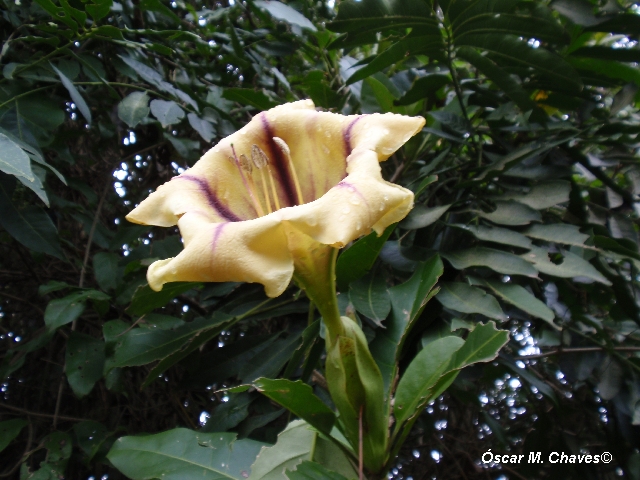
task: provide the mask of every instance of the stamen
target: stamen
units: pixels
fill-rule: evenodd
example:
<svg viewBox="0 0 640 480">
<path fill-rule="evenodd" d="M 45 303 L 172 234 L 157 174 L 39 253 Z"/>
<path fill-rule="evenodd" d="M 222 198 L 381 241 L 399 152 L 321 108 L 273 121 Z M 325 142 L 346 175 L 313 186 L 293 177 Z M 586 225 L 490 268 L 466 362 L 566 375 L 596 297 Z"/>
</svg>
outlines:
<svg viewBox="0 0 640 480">
<path fill-rule="evenodd" d="M 229 160 L 234 162 L 237 167 L 246 190 L 248 193 L 253 204 L 257 214 L 259 217 L 264 216 L 264 212 L 260 203 L 257 198 L 257 195 L 255 195 L 255 187 L 253 187 L 253 182 L 250 176 L 251 182 L 248 181 L 243 172 L 248 168 L 246 167 L 251 168 L 249 163 L 245 156 L 246 163 L 243 165 L 236 154 L 233 144 L 231 144 L 231 148 L 233 153 L 233 157 L 229 157 Z M 250 175 L 250 170 L 248 172 Z"/>
<path fill-rule="evenodd" d="M 259 171 L 261 180 L 262 188 L 266 202 L 267 208 L 269 213 L 272 213 L 273 211 L 269 194 L 266 180 L 263 168 L 267 165 L 267 159 L 265 153 L 256 145 L 252 145 L 251 158 L 253 163 Z"/>
<path fill-rule="evenodd" d="M 239 162 L 242 169 L 248 173 L 248 183 L 250 191 L 252 195 L 252 199 L 255 199 L 256 205 L 255 205 L 258 211 L 259 217 L 264 216 L 264 211 L 262 207 L 262 204 L 257 193 L 252 175 L 253 167 L 252 163 L 248 159 L 243 153 L 239 157 Z"/>
<path fill-rule="evenodd" d="M 271 213 L 271 205 L 262 168 L 266 166 L 266 169 L 275 203 L 276 210 L 280 209 L 279 199 L 275 188 L 275 184 L 270 166 L 268 157 L 260 147 L 254 144 L 252 147 L 252 160 L 255 166 L 260 170 L 266 199 L 270 213 Z"/>
<path fill-rule="evenodd" d="M 278 137 L 273 137 L 273 139 L 276 144 L 282 152 L 287 158 L 289 164 L 289 168 L 291 172 L 293 179 L 296 191 L 298 198 L 298 204 L 300 205 L 304 204 L 304 200 L 302 194 L 299 182 L 295 168 L 292 159 L 290 149 L 285 141 Z"/>
</svg>

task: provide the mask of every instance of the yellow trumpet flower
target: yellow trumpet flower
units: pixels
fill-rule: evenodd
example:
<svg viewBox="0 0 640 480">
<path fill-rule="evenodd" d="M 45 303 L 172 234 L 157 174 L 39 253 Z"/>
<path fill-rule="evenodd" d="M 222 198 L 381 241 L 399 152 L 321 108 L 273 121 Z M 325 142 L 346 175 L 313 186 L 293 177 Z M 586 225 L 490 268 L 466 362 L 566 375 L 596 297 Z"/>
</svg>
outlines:
<svg viewBox="0 0 640 480">
<path fill-rule="evenodd" d="M 158 292 L 167 282 L 184 281 L 220 282 L 229 281 L 256 282 L 263 285 L 268 296 L 276 297 L 286 289 L 294 275 L 304 287 L 316 273 L 315 265 L 319 262 L 329 266 L 335 257 L 334 250 L 373 230 L 381 234 L 387 226 L 404 218 L 413 206 L 413 192 L 382 179 L 379 162 L 385 160 L 423 127 L 424 119 L 391 114 L 347 116 L 317 111 L 309 99 L 279 106 L 256 115 L 245 127 L 221 141 L 209 151 L 190 169 L 161 186 L 125 217 L 135 223 L 168 227 L 178 225 L 185 248 L 177 257 L 156 261 L 149 267 L 147 276 L 150 287 Z"/>
</svg>

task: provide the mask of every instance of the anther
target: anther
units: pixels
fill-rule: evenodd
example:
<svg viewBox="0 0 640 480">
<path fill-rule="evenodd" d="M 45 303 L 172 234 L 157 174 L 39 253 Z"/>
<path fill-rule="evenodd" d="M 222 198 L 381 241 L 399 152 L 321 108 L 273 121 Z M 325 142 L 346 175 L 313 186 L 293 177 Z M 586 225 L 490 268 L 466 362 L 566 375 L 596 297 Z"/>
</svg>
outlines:
<svg viewBox="0 0 640 480">
<path fill-rule="evenodd" d="M 275 184 L 269 164 L 269 160 L 266 154 L 259 146 L 254 144 L 252 145 L 251 156 L 253 164 L 257 167 L 260 172 L 263 189 L 269 212 L 272 212 L 270 197 L 269 196 L 264 173 L 264 169 L 266 169 L 272 193 L 275 202 L 276 210 L 280 209 L 279 199 L 275 188 Z"/>
<path fill-rule="evenodd" d="M 255 188 L 251 174 L 252 166 L 245 155 L 240 155 L 240 159 L 236 154 L 233 144 L 231 146 L 233 157 L 228 158 L 233 161 L 237 167 L 244 185 L 255 208 L 256 212 L 259 217 L 264 216 L 264 211 L 255 191 Z M 245 170 L 249 174 L 247 179 L 244 174 Z"/>
<path fill-rule="evenodd" d="M 293 161 L 291 156 L 291 152 L 289 147 L 286 142 L 282 139 L 278 137 L 273 137 L 273 140 L 278 147 L 288 160 L 290 172 L 291 172 L 298 199 L 298 204 L 300 205 L 304 204 L 304 200 L 302 194 L 299 182 Z"/>
</svg>

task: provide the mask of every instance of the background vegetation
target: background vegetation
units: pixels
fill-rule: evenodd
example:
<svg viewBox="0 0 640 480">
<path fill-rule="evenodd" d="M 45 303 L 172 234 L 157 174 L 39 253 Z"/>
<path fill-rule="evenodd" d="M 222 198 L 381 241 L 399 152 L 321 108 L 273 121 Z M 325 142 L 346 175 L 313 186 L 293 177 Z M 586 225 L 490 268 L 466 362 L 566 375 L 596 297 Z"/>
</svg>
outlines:
<svg viewBox="0 0 640 480">
<path fill-rule="evenodd" d="M 397 228 L 377 242 L 371 237 L 343 252 L 337 268 L 342 308 L 358 312 L 374 354 L 391 311 L 390 290 L 437 253 L 444 260 L 438 295 L 425 307 L 402 350 L 402 367 L 430 342 L 445 335 L 463 335 L 475 324 L 493 318 L 512 338 L 495 362 L 465 369 L 448 391 L 427 407 L 415 425 L 388 478 L 640 478 L 640 325 L 638 228 L 640 87 L 640 6 L 623 0 L 433 0 L 274 1 L 48 0 L 1 0 L 0 145 L 0 476 L 7 478 L 124 479 L 105 456 L 118 437 L 186 427 L 201 432 L 234 432 L 257 443 L 246 443 L 248 467 L 262 442 L 273 443 L 293 416 L 256 392 L 225 394 L 218 390 L 264 377 L 302 379 L 329 402 L 322 378 L 323 341 L 308 326 L 309 302 L 293 287 L 280 298 L 267 300 L 260 286 L 233 284 L 175 284 L 156 294 L 146 286 L 145 271 L 151 260 L 175 255 L 182 248 L 177 230 L 128 225 L 123 216 L 152 190 L 193 164 L 212 144 L 245 124 L 258 110 L 309 97 L 321 108 L 345 114 L 387 112 L 426 116 L 428 126 L 383 166 L 386 178 L 415 190 L 417 207 Z M 614 455 L 610 465 L 482 464 L 480 458 L 489 448 L 495 453 L 564 452 Z M 369 269 L 362 267 L 365 249 L 378 257 Z M 151 456 L 140 465 L 148 470 L 155 462 Z"/>
</svg>

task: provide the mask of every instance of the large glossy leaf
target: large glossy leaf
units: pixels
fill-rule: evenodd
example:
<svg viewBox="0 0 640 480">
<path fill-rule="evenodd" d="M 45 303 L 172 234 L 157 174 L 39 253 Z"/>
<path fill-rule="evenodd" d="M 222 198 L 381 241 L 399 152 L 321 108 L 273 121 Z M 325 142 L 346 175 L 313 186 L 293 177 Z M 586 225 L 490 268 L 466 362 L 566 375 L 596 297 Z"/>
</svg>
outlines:
<svg viewBox="0 0 640 480">
<path fill-rule="evenodd" d="M 529 191 L 523 193 L 519 192 L 507 192 L 497 198 L 504 199 L 508 199 L 513 200 L 537 210 L 549 208 L 562 203 L 568 202 L 571 188 L 570 182 L 561 180 L 555 180 L 533 186 Z"/>
<path fill-rule="evenodd" d="M 408 37 L 396 43 L 381 53 L 377 55 L 365 66 L 349 77 L 346 83 L 348 85 L 352 84 L 369 76 L 405 58 L 415 55 L 424 54 L 428 54 L 432 55 L 436 52 L 442 52 L 443 48 L 443 42 L 438 30 L 435 28 L 431 29 L 420 29 L 420 36 L 414 35 Z"/>
<path fill-rule="evenodd" d="M 235 433 L 201 433 L 186 429 L 180 428 L 153 435 L 120 437 L 114 444 L 107 457 L 118 470 L 132 480 L 147 480 L 161 478 L 167 480 L 182 480 L 186 478 L 196 478 L 206 480 L 215 480 L 230 479 L 243 480 L 248 477 L 251 464 L 265 443 L 249 439 L 237 440 Z"/>
<path fill-rule="evenodd" d="M 589 238 L 588 234 L 581 233 L 579 227 L 573 225 L 561 223 L 555 223 L 557 224 L 533 225 L 526 230 L 525 233 L 528 237 L 549 242 L 568 245 L 583 246 L 585 241 Z"/>
<path fill-rule="evenodd" d="M 294 471 L 288 470 L 286 471 L 286 475 L 289 480 L 348 480 L 347 478 L 339 473 L 330 470 L 318 463 L 304 461 L 296 467 Z"/>
<path fill-rule="evenodd" d="M 316 434 L 307 423 L 301 420 L 291 422 L 283 432 L 279 434 L 278 440 L 274 446 L 268 447 L 263 447 L 251 469 L 251 473 L 250 480 L 286 480 L 285 470 L 290 469 L 294 469 L 296 465 L 306 460 L 312 460 L 312 444 L 315 440 Z"/>
<path fill-rule="evenodd" d="M 516 255 L 499 250 L 482 247 L 476 247 L 469 249 L 458 251 L 444 253 L 440 254 L 451 263 L 456 269 L 461 270 L 474 266 L 485 267 L 489 268 L 499 273 L 510 275 L 522 275 L 537 279 L 537 271 L 526 261 Z"/>
<path fill-rule="evenodd" d="M 0 170 L 8 174 L 23 177 L 28 180 L 33 180 L 34 176 L 29 157 L 21 147 L 4 134 L 0 133 Z"/>
<path fill-rule="evenodd" d="M 374 321 L 377 325 L 382 326 L 381 322 L 385 320 L 390 311 L 391 307 L 389 295 L 384 277 L 380 275 L 370 274 L 360 279 L 352 282 L 349 291 L 349 297 L 357 311 Z"/>
<path fill-rule="evenodd" d="M 518 82 L 499 66 L 489 58 L 480 54 L 474 49 L 470 47 L 461 47 L 456 54 L 466 60 L 478 69 L 494 83 L 525 112 L 536 108 L 535 104 L 527 93 Z"/>
<path fill-rule="evenodd" d="M 6 448 L 12 440 L 16 438 L 24 427 L 30 423 L 26 419 L 16 418 L 15 419 L 7 420 L 0 423 L 0 452 Z"/>
<path fill-rule="evenodd" d="M 418 204 L 401 223 L 400 226 L 406 229 L 418 229 L 423 228 L 432 224 L 438 220 L 451 206 L 451 204 L 428 208 Z"/>
<path fill-rule="evenodd" d="M 386 31 L 392 29 L 398 29 L 402 31 L 407 28 L 430 28 L 437 26 L 437 22 L 428 4 L 419 0 L 347 0 L 340 3 L 336 19 L 327 26 L 332 30 L 338 32 L 346 32 L 357 31 L 361 33 L 365 31 Z"/>
<path fill-rule="evenodd" d="M 517 226 L 522 225 L 526 225 L 532 222 L 538 222 L 542 220 L 540 213 L 534 209 L 522 203 L 516 201 L 502 200 L 495 200 L 496 209 L 490 212 L 480 211 L 477 212 L 479 216 L 497 224 Z"/>
<path fill-rule="evenodd" d="M 399 426 L 415 414 L 419 405 L 425 403 L 431 395 L 434 387 L 450 363 L 456 351 L 460 349 L 465 342 L 462 338 L 454 336 L 449 336 L 433 341 L 419 352 L 409 365 L 401 378 L 396 391 L 394 406 L 394 416 Z"/>
<path fill-rule="evenodd" d="M 312 388 L 308 385 L 300 381 L 292 381 L 284 379 L 277 379 L 259 378 L 253 382 L 253 386 L 264 395 L 287 409 L 295 415 L 304 420 L 319 431 L 329 435 L 335 422 L 336 417 L 332 410 L 323 403 L 313 392 Z"/>
<path fill-rule="evenodd" d="M 256 1 L 255 4 L 258 8 L 262 8 L 266 10 L 276 19 L 285 21 L 288 23 L 313 31 L 318 31 L 314 24 L 303 15 L 291 7 L 277 0 L 271 0 L 269 1 Z"/>
<path fill-rule="evenodd" d="M 346 290 L 352 281 L 362 277 L 371 269 L 383 246 L 395 228 L 395 223 L 387 228 L 380 237 L 375 231 L 358 240 L 341 254 L 338 258 L 336 265 L 336 281 L 338 289 L 342 291 Z"/>
<path fill-rule="evenodd" d="M 538 74 L 550 82 L 560 84 L 568 88 L 581 89 L 582 85 L 576 71 L 562 57 L 543 48 L 533 48 L 516 36 L 503 34 L 469 34 L 460 39 L 456 40 L 456 45 L 474 47 L 488 52 L 490 56 L 499 66 L 521 66 L 531 68 Z"/>
<path fill-rule="evenodd" d="M 508 331 L 496 329 L 494 321 L 486 324 L 479 324 L 470 333 L 465 341 L 457 337 L 445 337 L 430 343 L 422 350 L 415 357 L 399 381 L 394 406 L 394 413 L 397 423 L 396 432 L 400 429 L 403 422 L 415 416 L 421 411 L 423 407 L 437 395 L 442 393 L 440 382 L 448 375 L 474 363 L 491 361 L 496 358 L 500 349 L 507 343 L 509 336 Z"/>
<path fill-rule="evenodd" d="M 83 313 L 88 299 L 107 301 L 110 297 L 102 292 L 94 290 L 86 290 L 84 291 L 76 292 L 59 299 L 51 300 L 48 304 L 44 314 L 45 325 L 51 330 L 53 330 L 72 322 L 78 318 Z"/>
<path fill-rule="evenodd" d="M 564 278 L 569 278 L 582 277 L 608 285 L 612 283 L 585 259 L 567 250 L 560 250 L 562 257 L 557 263 L 552 262 L 546 249 L 539 247 L 534 247 L 531 251 L 520 256 L 531 263 L 539 272 L 553 276 Z"/>
<path fill-rule="evenodd" d="M 66 360 L 66 373 L 70 386 L 77 397 L 81 398 L 85 396 L 90 392 L 97 381 L 102 377 L 105 361 L 104 343 L 98 339 L 85 334 L 80 333 L 73 331 L 70 335 L 67 344 L 65 360 Z"/>
<path fill-rule="evenodd" d="M 439 291 L 435 286 L 443 271 L 443 265 L 439 256 L 435 256 L 419 266 L 407 282 L 389 289 L 392 308 L 392 313 L 386 323 L 386 329 L 378 332 L 375 338 L 370 345 L 371 352 L 381 372 L 387 397 L 385 401 L 389 401 L 389 389 L 395 377 L 404 344 L 408 334 L 429 301 Z"/>
<path fill-rule="evenodd" d="M 473 283 L 484 286 L 490 289 L 503 300 L 513 305 L 535 317 L 539 318 L 547 322 L 554 328 L 558 329 L 559 327 L 553 323 L 555 316 L 552 310 L 548 307 L 540 300 L 520 285 L 508 283 L 496 282 L 496 281 L 473 278 Z"/>
<path fill-rule="evenodd" d="M 483 225 L 465 225 L 457 224 L 452 226 L 454 226 L 465 230 L 473 234 L 478 239 L 484 241 L 509 245 L 521 248 L 527 249 L 531 248 L 532 244 L 531 240 L 522 234 L 510 229 L 497 227 L 491 227 Z"/>
<path fill-rule="evenodd" d="M 222 324 L 226 324 L 233 317 L 219 313 L 212 318 L 203 318 L 169 329 L 152 329 L 134 328 L 118 337 L 113 356 L 113 367 L 119 367 L 143 365 L 163 358 L 179 350 L 195 336 Z"/>
<path fill-rule="evenodd" d="M 502 310 L 497 300 L 492 296 L 487 294 L 482 290 L 464 283 L 458 282 L 442 282 L 440 285 L 441 289 L 436 298 L 444 307 L 463 313 L 478 313 L 487 317 L 502 321 L 507 319 Z"/>
<path fill-rule="evenodd" d="M 36 206 L 30 206 L 20 210 L 16 209 L 11 200 L 13 189 L 13 183 L 10 177 L 4 175 L 0 177 L 0 209 L 2 213 L 0 217 L 0 225 L 14 238 L 25 246 L 37 252 L 41 252 L 64 260 L 64 254 L 60 246 L 56 227 L 44 210 Z"/>
<path fill-rule="evenodd" d="M 155 309 L 166 305 L 170 301 L 177 296 L 201 284 L 190 282 L 174 282 L 167 285 L 159 292 L 154 291 L 147 285 L 141 286 L 136 290 L 132 299 L 131 304 L 128 308 L 128 313 L 135 315 L 142 315 Z"/>
</svg>

